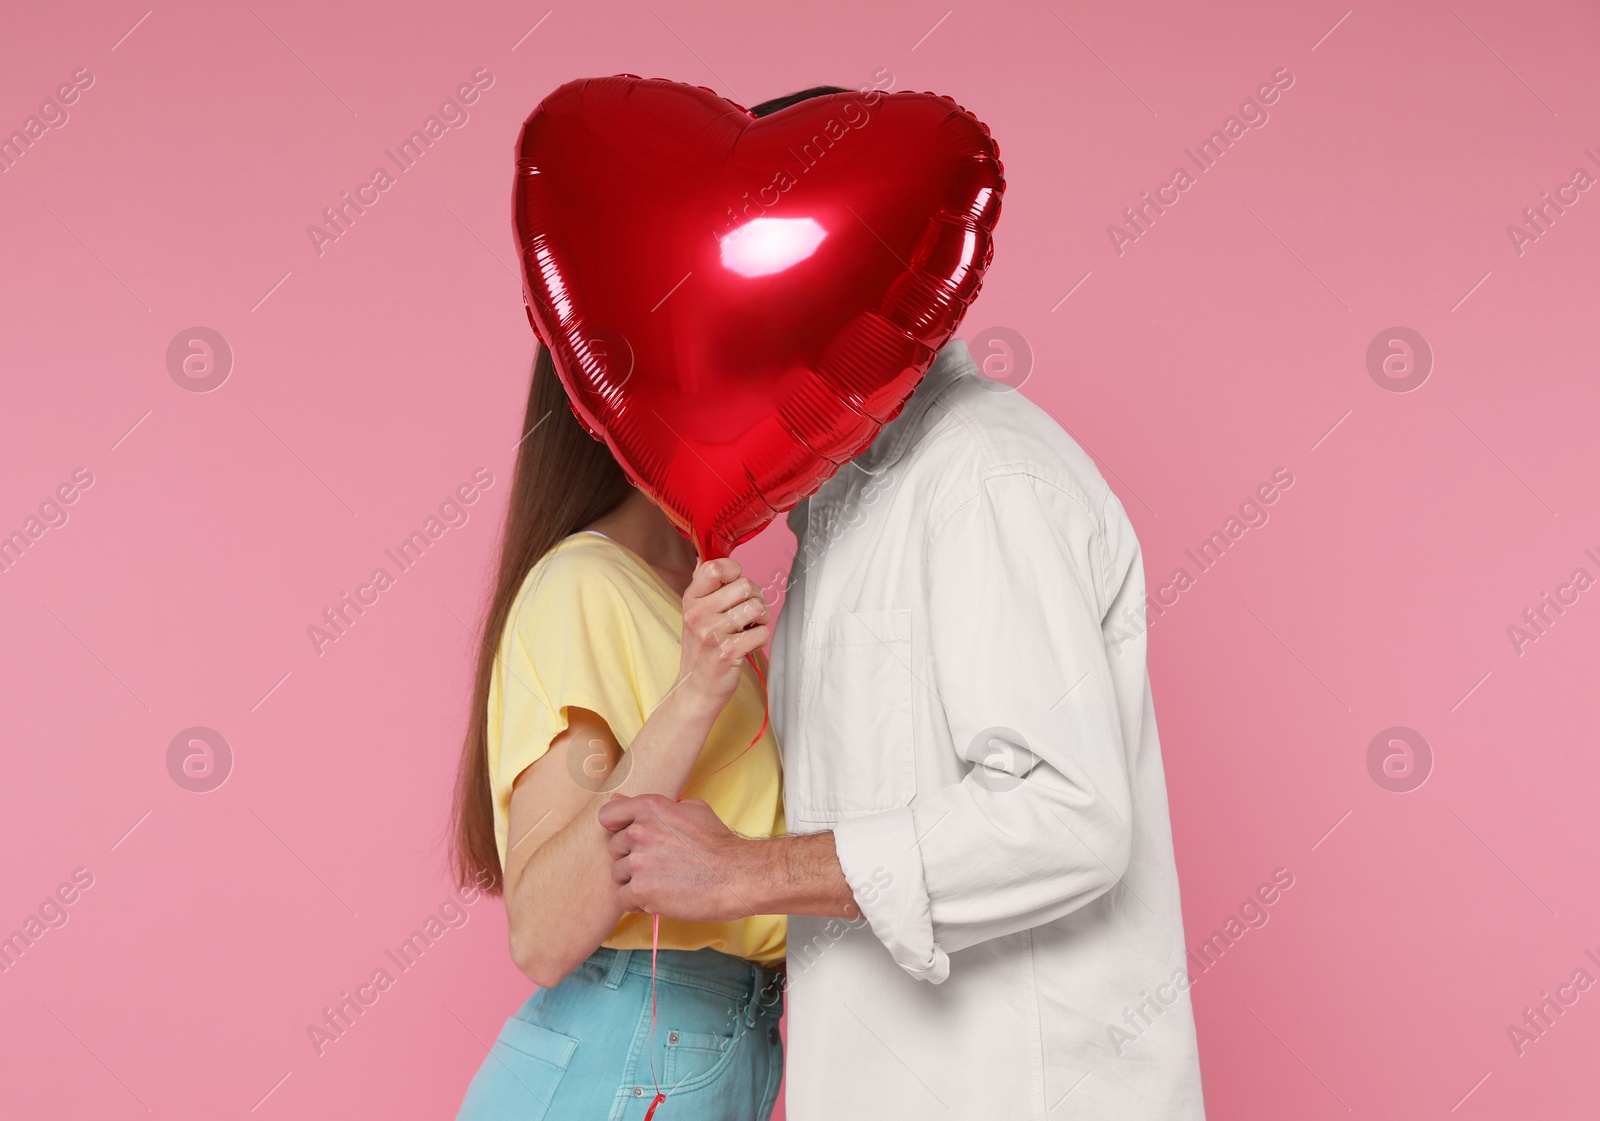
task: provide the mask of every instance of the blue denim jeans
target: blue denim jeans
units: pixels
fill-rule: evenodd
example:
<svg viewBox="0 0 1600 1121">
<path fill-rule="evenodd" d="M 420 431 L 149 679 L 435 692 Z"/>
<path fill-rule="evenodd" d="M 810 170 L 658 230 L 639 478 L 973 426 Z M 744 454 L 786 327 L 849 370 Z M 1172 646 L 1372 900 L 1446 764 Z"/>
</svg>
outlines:
<svg viewBox="0 0 1600 1121">
<path fill-rule="evenodd" d="M 649 951 L 620 951 L 602 947 L 554 988 L 537 990 L 505 1025 L 467 1091 L 456 1121 L 641 1121 L 659 1088 L 667 1095 L 653 1121 L 768 1121 L 775 1104 L 784 1065 L 778 1024 L 783 996 L 782 973 L 712 950 L 660 950 L 656 975 L 656 1014 L 653 1046 Z"/>
</svg>

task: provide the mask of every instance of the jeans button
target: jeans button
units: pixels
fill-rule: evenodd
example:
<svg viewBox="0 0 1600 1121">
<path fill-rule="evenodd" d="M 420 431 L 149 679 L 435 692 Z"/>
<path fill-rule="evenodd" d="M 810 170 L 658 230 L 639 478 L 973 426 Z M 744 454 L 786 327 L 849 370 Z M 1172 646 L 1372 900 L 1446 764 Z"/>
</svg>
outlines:
<svg viewBox="0 0 1600 1121">
<path fill-rule="evenodd" d="M 679 1033 L 676 1031 L 671 1031 L 668 1036 L 668 1042 L 671 1044 L 677 1044 L 679 1041 Z"/>
<path fill-rule="evenodd" d="M 633 1096 L 636 1098 L 642 1098 L 644 1092 L 642 1087 L 636 1086 L 633 1090 Z"/>
<path fill-rule="evenodd" d="M 781 1039 L 779 1028 L 773 1025 L 769 1030 L 769 1040 L 771 1044 L 776 1045 L 780 1043 Z"/>
</svg>

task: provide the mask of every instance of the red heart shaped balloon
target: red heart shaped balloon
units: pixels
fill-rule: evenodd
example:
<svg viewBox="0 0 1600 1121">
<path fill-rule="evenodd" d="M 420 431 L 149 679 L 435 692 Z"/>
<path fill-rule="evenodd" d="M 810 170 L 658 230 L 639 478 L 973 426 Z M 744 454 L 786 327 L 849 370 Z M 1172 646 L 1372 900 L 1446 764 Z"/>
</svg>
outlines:
<svg viewBox="0 0 1600 1121">
<path fill-rule="evenodd" d="M 975 296 L 989 262 L 1004 180 L 997 148 L 986 126 L 948 98 L 928 93 L 866 91 L 815 97 L 760 119 L 706 88 L 620 75 L 568 82 L 546 98 L 525 121 L 518 142 L 513 212 L 530 323 L 549 347 L 579 420 L 609 447 L 632 481 L 652 496 L 707 557 L 722 556 L 818 487 L 869 443 L 905 402 Z"/>
</svg>

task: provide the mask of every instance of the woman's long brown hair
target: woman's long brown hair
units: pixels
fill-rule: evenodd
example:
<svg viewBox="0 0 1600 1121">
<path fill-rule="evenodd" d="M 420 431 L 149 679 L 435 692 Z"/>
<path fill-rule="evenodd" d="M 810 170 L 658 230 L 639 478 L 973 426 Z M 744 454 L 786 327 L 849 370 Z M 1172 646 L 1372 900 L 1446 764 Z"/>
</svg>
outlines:
<svg viewBox="0 0 1600 1121">
<path fill-rule="evenodd" d="M 534 565 L 561 540 L 615 509 L 631 491 L 629 482 L 606 445 L 590 436 L 574 415 L 547 348 L 540 346 L 535 361 L 496 571 L 481 630 L 471 708 L 457 774 L 452 827 L 452 871 L 460 886 L 475 885 L 492 896 L 502 892 L 502 872 L 495 836 L 492 790 L 487 759 L 487 724 L 490 684 L 501 636 L 520 588 Z"/>
<path fill-rule="evenodd" d="M 487 762 L 487 713 L 490 682 L 500 638 L 521 585 L 532 567 L 559 541 L 613 510 L 629 493 L 630 485 L 606 445 L 590 437 L 575 417 L 547 349 L 541 346 L 537 355 L 496 575 L 482 628 L 468 728 L 458 769 L 453 815 L 452 862 L 455 879 L 463 887 L 475 884 L 490 895 L 502 893 L 502 873 L 494 831 L 493 796 Z M 748 110 L 760 118 L 812 97 L 850 92 L 842 86 L 816 86 L 762 103 Z"/>
</svg>

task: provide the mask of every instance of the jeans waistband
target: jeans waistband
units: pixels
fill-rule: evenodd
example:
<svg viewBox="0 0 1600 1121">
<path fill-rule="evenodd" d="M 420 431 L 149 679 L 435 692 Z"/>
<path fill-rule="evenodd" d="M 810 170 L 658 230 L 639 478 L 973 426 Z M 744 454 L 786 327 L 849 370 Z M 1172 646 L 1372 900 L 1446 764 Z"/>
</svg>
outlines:
<svg viewBox="0 0 1600 1121">
<path fill-rule="evenodd" d="M 783 972 L 706 947 L 699 950 L 659 950 L 654 973 L 660 982 L 688 985 L 712 991 L 731 999 L 771 1006 L 782 986 Z M 586 960 L 604 975 L 609 986 L 615 988 L 626 974 L 635 974 L 648 979 L 652 973 L 651 951 L 647 950 L 620 950 L 601 946 Z"/>
</svg>

